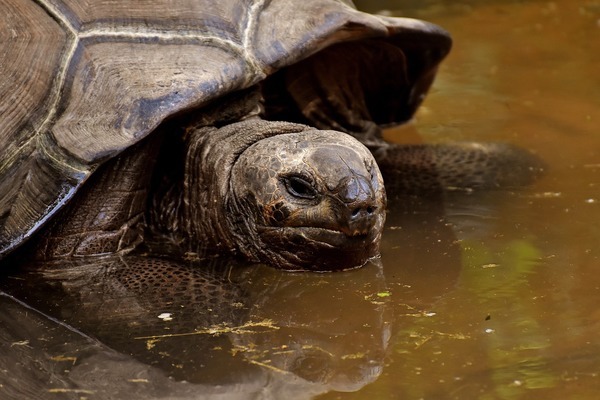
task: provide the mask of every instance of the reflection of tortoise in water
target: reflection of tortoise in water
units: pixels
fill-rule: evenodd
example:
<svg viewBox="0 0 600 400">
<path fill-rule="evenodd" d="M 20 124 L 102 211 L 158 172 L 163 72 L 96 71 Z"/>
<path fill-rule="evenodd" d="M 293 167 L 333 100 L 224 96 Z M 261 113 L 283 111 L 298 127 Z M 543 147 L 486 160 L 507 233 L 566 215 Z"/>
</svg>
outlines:
<svg viewBox="0 0 600 400">
<path fill-rule="evenodd" d="M 407 121 L 421 101 L 435 74 L 436 66 L 451 47 L 447 34 L 433 25 L 409 19 L 381 18 L 358 12 L 339 0 L 309 0 L 293 5 L 288 1 L 219 2 L 182 0 L 177 4 L 166 2 L 94 1 L 85 5 L 73 0 L 29 2 L 4 0 L 3 31 L 13 36 L 2 40 L 0 195 L 0 254 L 8 254 L 44 225 L 48 225 L 35 242 L 36 254 L 45 259 L 129 252 L 143 243 L 167 242 L 184 253 L 195 252 L 202 247 L 289 269 L 339 269 L 361 265 L 376 254 L 384 218 L 385 197 L 380 173 L 370 153 L 353 136 L 367 145 L 390 180 L 406 176 L 414 181 L 413 166 L 422 166 L 426 147 L 395 147 L 382 142 L 378 125 Z M 171 122 L 158 129 L 160 123 L 175 115 Z M 304 123 L 271 122 L 267 118 Z M 260 90 L 243 90 L 260 84 Z"/>
</svg>

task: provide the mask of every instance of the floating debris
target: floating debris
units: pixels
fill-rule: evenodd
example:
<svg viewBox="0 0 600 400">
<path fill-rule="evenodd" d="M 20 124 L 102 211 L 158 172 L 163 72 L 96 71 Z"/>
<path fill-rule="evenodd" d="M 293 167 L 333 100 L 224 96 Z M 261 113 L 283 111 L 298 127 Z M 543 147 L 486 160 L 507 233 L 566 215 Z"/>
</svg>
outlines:
<svg viewBox="0 0 600 400">
<path fill-rule="evenodd" d="M 265 328 L 269 330 L 276 330 L 280 329 L 272 320 L 266 319 L 262 321 L 256 322 L 251 321 L 239 326 L 216 325 L 205 329 L 201 329 L 190 332 L 179 333 L 159 335 L 145 336 L 135 337 L 136 340 L 143 340 L 154 341 L 156 342 L 164 338 L 178 337 L 207 334 L 210 335 L 219 335 L 229 333 L 237 334 L 254 333 L 260 333 L 260 331 L 253 328 Z"/>
<path fill-rule="evenodd" d="M 494 263 L 491 263 L 483 265 L 482 266 L 481 268 L 487 269 L 488 268 L 495 268 L 500 266 L 500 264 Z"/>
<path fill-rule="evenodd" d="M 544 192 L 542 193 L 536 193 L 531 196 L 534 198 L 558 198 L 562 196 L 562 192 Z"/>
<path fill-rule="evenodd" d="M 83 389 L 79 389 L 59 388 L 52 388 L 47 390 L 50 393 L 69 393 L 84 394 L 88 394 L 92 395 L 95 394 L 95 391 Z"/>
<path fill-rule="evenodd" d="M 349 354 L 344 355 L 340 358 L 343 360 L 350 360 L 361 359 L 365 359 L 367 355 L 363 352 L 357 352 L 359 353 Z"/>
<path fill-rule="evenodd" d="M 171 321 L 173 320 L 172 315 L 172 313 L 163 313 L 159 315 L 158 314 L 158 318 L 163 320 L 164 321 Z"/>
<path fill-rule="evenodd" d="M 57 356 L 51 357 L 52 362 L 53 361 L 60 362 L 70 362 L 74 365 L 76 363 L 77 359 L 77 357 L 68 356 L 64 356 L 60 355 L 62 356 Z"/>
</svg>

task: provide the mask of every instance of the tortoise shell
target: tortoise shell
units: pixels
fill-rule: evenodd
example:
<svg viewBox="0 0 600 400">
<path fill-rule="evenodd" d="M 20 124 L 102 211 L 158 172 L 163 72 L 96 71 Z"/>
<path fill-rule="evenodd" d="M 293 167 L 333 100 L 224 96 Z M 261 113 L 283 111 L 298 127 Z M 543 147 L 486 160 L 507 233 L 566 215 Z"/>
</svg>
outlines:
<svg viewBox="0 0 600 400">
<path fill-rule="evenodd" d="M 450 40 L 446 33 L 435 25 L 412 19 L 380 17 L 358 12 L 346 1 L 326 0 L 272 0 L 219 1 L 203 0 L 34 0 L 1 0 L 3 12 L 0 49 L 0 257 L 19 245 L 65 204 L 98 166 L 144 138 L 169 116 L 203 106 L 228 93 L 252 86 L 276 71 L 323 50 L 334 43 L 377 39 L 389 41 L 418 59 L 412 74 L 430 83 L 437 65 L 450 49 Z M 418 90 L 427 91 L 428 83 Z"/>
</svg>

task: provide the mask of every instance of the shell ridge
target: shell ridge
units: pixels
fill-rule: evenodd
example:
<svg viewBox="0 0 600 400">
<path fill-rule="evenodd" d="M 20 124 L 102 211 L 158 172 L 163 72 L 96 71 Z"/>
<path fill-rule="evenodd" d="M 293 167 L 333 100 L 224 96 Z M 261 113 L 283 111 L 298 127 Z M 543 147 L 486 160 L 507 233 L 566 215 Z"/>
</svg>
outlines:
<svg viewBox="0 0 600 400">
<path fill-rule="evenodd" d="M 67 45 L 68 49 L 59 68 L 59 73 L 52 86 L 50 97 L 51 98 L 46 117 L 35 131 L 34 135 L 15 152 L 13 157 L 15 157 L 20 153 L 22 149 L 28 146 L 32 140 L 36 139 L 41 133 L 47 130 L 48 126 L 55 117 L 63 89 L 72 60 L 81 42 L 76 29 L 70 21 L 52 4 L 46 0 L 35 0 L 36 3 L 40 5 L 49 16 L 56 20 L 59 24 L 65 28 L 69 37 Z M 10 161 L 5 165 L 11 165 Z"/>
<path fill-rule="evenodd" d="M 162 42 L 176 41 L 189 42 L 199 41 L 201 42 L 210 41 L 223 44 L 227 47 L 241 52 L 242 49 L 240 45 L 231 40 L 221 38 L 217 36 L 204 34 L 200 34 L 189 32 L 178 32 L 176 31 L 168 32 L 146 28 L 140 29 L 139 28 L 129 29 L 124 27 L 121 29 L 105 29 L 93 28 L 83 31 L 78 34 L 79 38 L 118 39 L 125 41 L 131 39 L 137 41 L 141 39 L 158 40 Z"/>
<path fill-rule="evenodd" d="M 261 64 L 252 51 L 254 39 L 256 32 L 256 25 L 259 19 L 259 17 L 266 5 L 266 0 L 258 0 L 251 5 L 249 12 L 249 16 L 247 20 L 246 26 L 243 32 L 242 41 L 243 53 L 246 60 L 256 76 L 262 77 L 267 75 L 266 74 Z M 255 82 L 253 80 L 247 84 L 251 84 Z"/>
</svg>

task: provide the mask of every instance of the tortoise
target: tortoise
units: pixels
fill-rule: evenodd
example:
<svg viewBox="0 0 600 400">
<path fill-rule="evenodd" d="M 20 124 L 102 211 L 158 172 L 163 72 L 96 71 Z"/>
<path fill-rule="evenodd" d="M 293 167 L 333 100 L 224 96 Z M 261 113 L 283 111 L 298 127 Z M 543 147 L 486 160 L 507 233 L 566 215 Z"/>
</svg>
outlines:
<svg viewBox="0 0 600 400">
<path fill-rule="evenodd" d="M 390 182 L 408 178 L 408 186 L 429 179 L 415 178 L 414 166 L 432 169 L 423 154 L 440 154 L 453 164 L 467 152 L 487 153 L 476 146 L 454 150 L 391 145 L 382 140 L 381 127 L 409 121 L 430 87 L 439 64 L 452 47 L 448 33 L 434 24 L 412 19 L 377 16 L 359 12 L 346 0 L 306 0 L 299 3 L 283 0 L 210 1 L 206 0 L 144 1 L 3 0 L 0 76 L 0 258 L 24 244 L 35 259 L 50 260 L 136 252 L 155 254 L 163 252 L 187 259 L 204 253 L 229 254 L 291 270 L 336 270 L 361 266 L 376 255 L 385 217 L 386 198 L 381 171 L 388 171 Z"/>
</svg>

